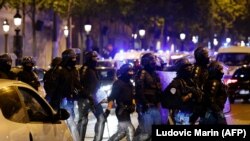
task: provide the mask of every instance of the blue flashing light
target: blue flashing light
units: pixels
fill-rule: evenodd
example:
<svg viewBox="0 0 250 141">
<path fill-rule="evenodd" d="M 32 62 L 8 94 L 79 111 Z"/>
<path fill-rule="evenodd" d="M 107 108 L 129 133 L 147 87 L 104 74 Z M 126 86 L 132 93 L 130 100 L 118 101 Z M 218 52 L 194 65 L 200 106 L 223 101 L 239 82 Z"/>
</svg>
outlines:
<svg viewBox="0 0 250 141">
<path fill-rule="evenodd" d="M 163 50 L 158 50 L 158 51 L 161 55 L 163 52 Z"/>
</svg>

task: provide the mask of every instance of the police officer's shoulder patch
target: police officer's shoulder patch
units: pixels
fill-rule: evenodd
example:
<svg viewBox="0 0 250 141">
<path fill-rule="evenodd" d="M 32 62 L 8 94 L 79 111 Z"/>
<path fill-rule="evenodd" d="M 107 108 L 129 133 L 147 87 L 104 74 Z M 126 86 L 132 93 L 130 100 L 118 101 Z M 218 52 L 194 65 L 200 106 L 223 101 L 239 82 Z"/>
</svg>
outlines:
<svg viewBox="0 0 250 141">
<path fill-rule="evenodd" d="M 170 90 L 171 94 L 175 94 L 176 92 L 176 88 L 171 88 Z"/>
</svg>

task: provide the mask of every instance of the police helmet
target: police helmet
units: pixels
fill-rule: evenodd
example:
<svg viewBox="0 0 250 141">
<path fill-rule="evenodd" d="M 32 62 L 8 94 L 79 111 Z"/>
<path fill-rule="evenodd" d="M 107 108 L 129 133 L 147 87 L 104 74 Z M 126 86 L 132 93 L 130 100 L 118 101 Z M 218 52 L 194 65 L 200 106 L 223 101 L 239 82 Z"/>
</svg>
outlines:
<svg viewBox="0 0 250 141">
<path fill-rule="evenodd" d="M 10 55 L 8 54 L 3 54 L 1 55 L 0 56 L 0 63 L 3 64 L 1 63 L 6 63 L 11 62 L 12 64 L 12 59 Z"/>
<path fill-rule="evenodd" d="M 54 67 L 60 64 L 62 60 L 62 58 L 60 57 L 56 57 L 52 60 L 51 65 L 51 67 Z"/>
<path fill-rule="evenodd" d="M 69 59 L 77 57 L 76 56 L 76 54 L 74 50 L 72 49 L 66 49 L 66 50 L 62 52 L 62 59 L 65 60 Z"/>
<path fill-rule="evenodd" d="M 145 66 L 148 65 L 149 65 L 150 61 L 153 61 L 151 60 L 155 59 L 155 57 L 153 53 L 148 53 L 144 54 L 141 58 L 141 65 Z"/>
<path fill-rule="evenodd" d="M 30 65 L 31 63 L 33 67 L 35 65 L 35 61 L 34 61 L 33 57 L 29 56 L 27 56 L 23 58 L 22 61 L 22 65 L 24 66 L 30 63 Z"/>
<path fill-rule="evenodd" d="M 129 71 L 132 71 L 133 70 L 133 66 L 131 64 L 127 63 L 125 64 L 124 64 L 120 67 L 119 72 L 120 75 L 124 75 L 125 74 Z"/>
<path fill-rule="evenodd" d="M 191 66 L 192 65 L 188 59 L 186 58 L 182 58 L 178 60 L 177 60 L 174 67 L 177 72 L 183 69 L 188 66 Z"/>
<path fill-rule="evenodd" d="M 217 61 L 213 61 L 209 64 L 208 69 L 209 73 L 212 74 L 222 73 L 223 69 L 223 67 L 221 63 Z"/>
<path fill-rule="evenodd" d="M 208 57 L 209 52 L 207 48 L 203 47 L 197 47 L 194 52 L 194 56 L 196 60 L 196 61 L 201 60 L 205 59 L 203 58 L 208 58 L 209 56 Z"/>
<path fill-rule="evenodd" d="M 98 57 L 98 53 L 95 51 L 88 51 L 90 52 L 86 52 L 85 57 L 85 62 L 91 62 L 94 60 L 91 58 L 95 57 Z"/>
</svg>

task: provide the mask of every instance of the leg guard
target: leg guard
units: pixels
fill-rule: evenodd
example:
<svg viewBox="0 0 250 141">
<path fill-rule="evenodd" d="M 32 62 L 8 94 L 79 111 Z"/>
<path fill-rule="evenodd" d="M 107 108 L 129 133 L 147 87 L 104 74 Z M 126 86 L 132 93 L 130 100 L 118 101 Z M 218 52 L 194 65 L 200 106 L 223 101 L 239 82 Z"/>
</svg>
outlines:
<svg viewBox="0 0 250 141">
<path fill-rule="evenodd" d="M 133 141 L 134 136 L 135 132 L 135 129 L 131 122 L 130 121 L 128 122 L 127 123 L 126 135 L 127 141 Z"/>
<path fill-rule="evenodd" d="M 77 128 L 80 136 L 80 140 L 83 141 L 85 140 L 85 136 L 87 128 L 88 121 L 89 105 L 87 100 L 79 100 L 78 102 L 79 118 L 78 116 Z"/>
<path fill-rule="evenodd" d="M 105 124 L 105 119 L 103 115 L 102 114 L 100 115 L 99 116 L 95 125 L 95 134 L 94 141 L 101 141 L 103 137 L 104 130 Z"/>
</svg>

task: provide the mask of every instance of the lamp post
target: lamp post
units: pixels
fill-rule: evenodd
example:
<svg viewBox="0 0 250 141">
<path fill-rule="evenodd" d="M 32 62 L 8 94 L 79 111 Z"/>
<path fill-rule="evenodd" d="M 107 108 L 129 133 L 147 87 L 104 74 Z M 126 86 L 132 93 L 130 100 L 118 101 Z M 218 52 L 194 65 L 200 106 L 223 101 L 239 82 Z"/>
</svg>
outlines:
<svg viewBox="0 0 250 141">
<path fill-rule="evenodd" d="M 90 38 L 89 34 L 91 30 L 92 26 L 92 25 L 88 23 L 84 25 L 84 29 L 86 33 L 86 51 L 91 51 L 92 49 L 90 47 Z"/>
<path fill-rule="evenodd" d="M 181 51 L 184 51 L 184 41 L 186 37 L 186 34 L 184 33 L 180 33 L 181 45 Z"/>
<path fill-rule="evenodd" d="M 64 34 L 66 42 L 66 48 L 70 48 L 69 35 L 69 31 L 68 26 L 65 25 L 64 28 Z"/>
<path fill-rule="evenodd" d="M 198 36 L 196 35 L 197 36 L 192 36 L 192 41 L 194 44 L 194 48 L 198 47 L 196 46 L 198 42 Z"/>
<path fill-rule="evenodd" d="M 8 23 L 8 21 L 6 18 L 3 23 L 3 28 L 5 40 L 5 53 L 8 53 L 8 34 L 10 27 Z"/>
<path fill-rule="evenodd" d="M 217 38 L 214 38 L 213 41 L 213 45 L 215 50 L 217 50 L 218 41 Z"/>
<path fill-rule="evenodd" d="M 139 34 L 141 42 L 141 49 L 145 49 L 144 41 L 144 37 L 146 33 L 146 30 L 144 29 L 139 29 Z"/>
<path fill-rule="evenodd" d="M 135 41 L 137 38 L 137 34 L 136 33 L 132 33 L 132 49 L 135 49 Z"/>
<path fill-rule="evenodd" d="M 19 13 L 19 9 L 17 9 L 17 13 L 14 16 L 14 25 L 16 26 L 15 33 L 16 31 L 16 35 L 14 37 L 14 52 L 16 55 L 17 56 L 16 65 L 20 65 L 21 63 L 22 53 L 23 55 L 22 46 L 22 36 L 19 35 L 20 30 L 19 27 L 20 26 L 22 22 L 22 18 L 20 14 Z"/>
</svg>

